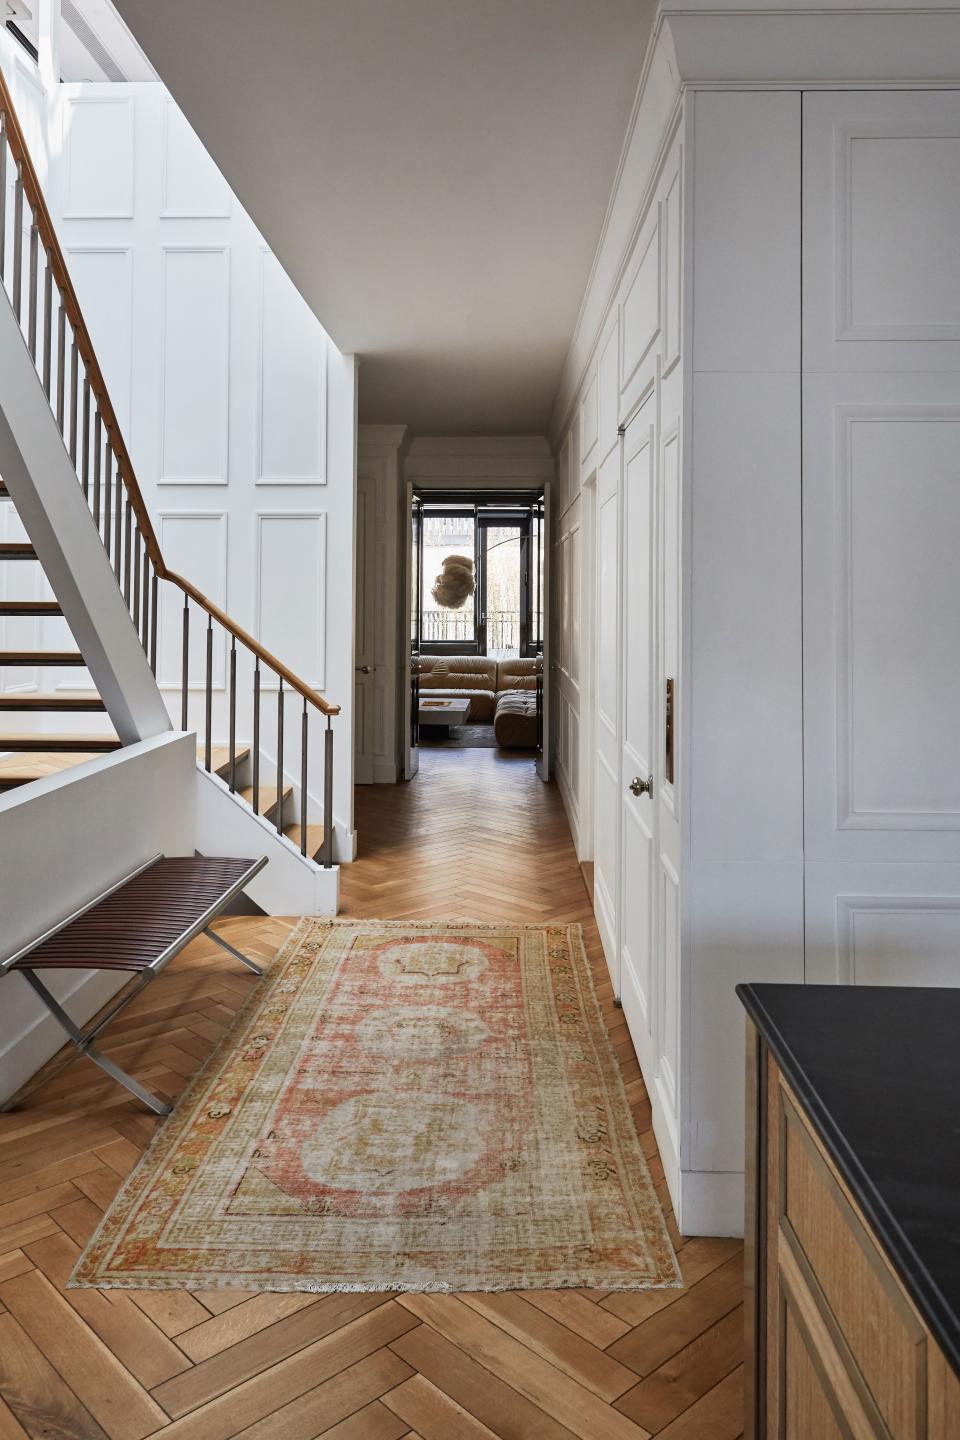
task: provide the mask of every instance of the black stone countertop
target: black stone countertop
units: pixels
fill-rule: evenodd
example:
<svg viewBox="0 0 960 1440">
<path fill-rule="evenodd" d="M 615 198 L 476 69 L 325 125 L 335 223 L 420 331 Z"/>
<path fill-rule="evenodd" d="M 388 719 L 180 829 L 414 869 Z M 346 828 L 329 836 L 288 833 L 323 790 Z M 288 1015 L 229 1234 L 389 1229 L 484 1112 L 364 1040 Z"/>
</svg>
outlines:
<svg viewBox="0 0 960 1440">
<path fill-rule="evenodd" d="M 902 1283 L 956 1373 L 960 1377 L 960 989 L 773 984 L 738 985 L 738 995 L 858 1203 Z"/>
</svg>

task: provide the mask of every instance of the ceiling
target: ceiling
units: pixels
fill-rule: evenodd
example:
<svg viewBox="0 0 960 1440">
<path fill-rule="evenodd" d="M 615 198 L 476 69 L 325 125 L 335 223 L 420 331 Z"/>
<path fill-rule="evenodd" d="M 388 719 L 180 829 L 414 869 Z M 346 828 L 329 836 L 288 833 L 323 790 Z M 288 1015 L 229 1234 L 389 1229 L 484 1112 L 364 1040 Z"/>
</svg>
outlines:
<svg viewBox="0 0 960 1440">
<path fill-rule="evenodd" d="M 421 434 L 543 433 L 597 244 L 636 88 L 654 7 L 651 0 L 270 0 L 115 0 L 118 9 L 266 238 L 340 349 L 359 354 L 361 419 L 410 425 Z"/>
</svg>

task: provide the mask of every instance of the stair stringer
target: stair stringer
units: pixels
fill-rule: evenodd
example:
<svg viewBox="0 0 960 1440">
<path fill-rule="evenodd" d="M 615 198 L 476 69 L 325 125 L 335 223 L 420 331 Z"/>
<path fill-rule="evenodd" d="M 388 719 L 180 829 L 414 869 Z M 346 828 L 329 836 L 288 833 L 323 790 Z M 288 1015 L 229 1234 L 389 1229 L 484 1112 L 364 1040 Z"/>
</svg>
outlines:
<svg viewBox="0 0 960 1440">
<path fill-rule="evenodd" d="M 121 742 L 128 745 L 173 729 L 160 692 L 131 619 L 9 299 L 4 290 L 0 294 L 0 470 L 18 514 Z"/>
<path fill-rule="evenodd" d="M 232 795 L 228 785 L 218 776 L 197 766 L 196 848 L 200 853 L 246 857 L 266 855 L 269 863 L 247 888 L 247 895 L 268 914 L 293 916 L 308 914 L 333 916 L 337 913 L 339 897 L 339 867 L 324 868 L 305 856 L 270 823 Z"/>
</svg>

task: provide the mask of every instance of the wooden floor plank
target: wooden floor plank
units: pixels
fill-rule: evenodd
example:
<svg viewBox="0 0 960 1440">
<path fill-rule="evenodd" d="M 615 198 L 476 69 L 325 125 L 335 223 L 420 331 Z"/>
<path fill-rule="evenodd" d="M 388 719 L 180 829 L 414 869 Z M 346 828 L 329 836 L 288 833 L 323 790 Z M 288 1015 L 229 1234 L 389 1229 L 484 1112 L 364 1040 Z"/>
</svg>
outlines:
<svg viewBox="0 0 960 1440">
<path fill-rule="evenodd" d="M 0 1316 L 0 1389 L 5 1404 L 21 1428 L 37 1440 L 107 1440 L 107 1434 L 83 1406 L 40 1348 L 27 1334 L 10 1313 Z"/>
<path fill-rule="evenodd" d="M 390 1350 L 383 1348 L 350 1365 L 281 1407 L 265 1418 L 239 1432 L 238 1440 L 312 1440 L 399 1384 L 411 1375 L 411 1368 Z"/>
<path fill-rule="evenodd" d="M 415 1425 L 425 1440 L 497 1440 L 496 1434 L 421 1375 L 416 1374 L 383 1397 L 383 1402 L 408 1424 Z"/>
<path fill-rule="evenodd" d="M 95 1336 L 41 1272 L 34 1270 L 8 1281 L 0 1288 L 0 1298 L 37 1347 L 47 1357 L 84 1407 L 94 1416 L 111 1440 L 142 1440 L 165 1422 L 165 1415 L 109 1349 Z"/>
<path fill-rule="evenodd" d="M 703 1331 L 693 1340 L 616 1401 L 616 1407 L 655 1434 L 662 1430 L 735 1369 L 742 1360 L 744 1328 L 743 1306 L 739 1305 L 718 1322 Z"/>
<path fill-rule="evenodd" d="M 612 1408 L 556 1366 L 540 1357 L 475 1311 L 466 1301 L 475 1298 L 450 1295 L 417 1294 L 400 1296 L 401 1304 L 549 1415 L 562 1423 L 582 1440 L 648 1440 L 648 1432 Z"/>
</svg>

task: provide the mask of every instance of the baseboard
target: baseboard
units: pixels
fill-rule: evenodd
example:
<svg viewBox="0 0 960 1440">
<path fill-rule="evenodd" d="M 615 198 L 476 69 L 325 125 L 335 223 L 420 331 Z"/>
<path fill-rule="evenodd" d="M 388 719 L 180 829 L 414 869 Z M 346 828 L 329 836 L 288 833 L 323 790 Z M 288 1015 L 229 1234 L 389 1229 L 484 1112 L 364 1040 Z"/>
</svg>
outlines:
<svg viewBox="0 0 960 1440">
<path fill-rule="evenodd" d="M 4 1102 L 21 1088 L 67 1042 L 67 1036 L 57 1021 L 36 1001 L 37 1015 L 29 1027 L 13 1038 L 0 1055 L 0 1104 Z M 82 1026 L 116 994 L 129 980 L 129 975 L 108 971 L 93 971 L 84 973 L 57 995 L 66 1011 L 78 1026 Z M 3 978 L 4 986 L 27 985 L 21 976 L 12 975 Z"/>
<path fill-rule="evenodd" d="M 398 768 L 395 762 L 379 760 L 374 760 L 373 782 L 377 784 L 395 784 L 398 780 Z"/>
<path fill-rule="evenodd" d="M 683 1236 L 742 1236 L 744 1229 L 744 1172 L 706 1172 L 680 1171 L 678 1223 Z"/>
</svg>

